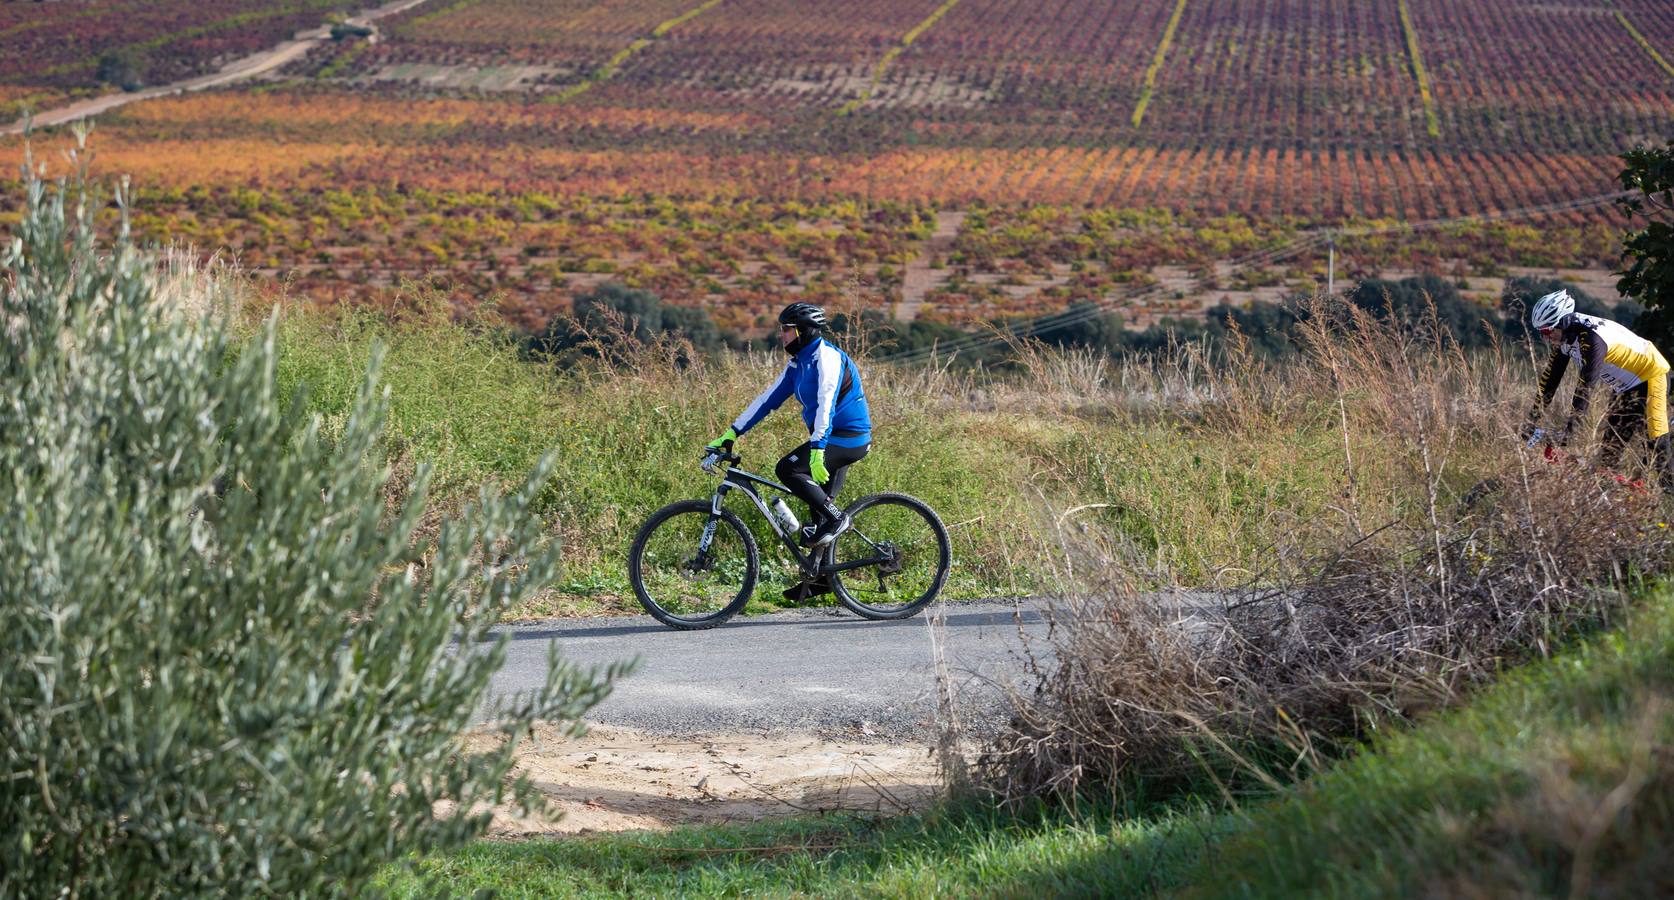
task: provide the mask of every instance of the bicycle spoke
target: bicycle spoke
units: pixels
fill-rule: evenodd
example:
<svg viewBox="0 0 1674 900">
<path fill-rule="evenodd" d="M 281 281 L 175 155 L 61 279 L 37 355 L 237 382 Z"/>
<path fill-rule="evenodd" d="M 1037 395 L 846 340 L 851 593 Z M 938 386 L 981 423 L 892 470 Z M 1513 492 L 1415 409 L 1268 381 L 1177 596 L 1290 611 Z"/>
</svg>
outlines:
<svg viewBox="0 0 1674 900">
<path fill-rule="evenodd" d="M 945 534 L 929 512 L 906 498 L 887 496 L 854 511 L 852 527 L 838 539 L 834 553 L 836 565 L 864 564 L 838 573 L 839 582 L 858 613 L 882 619 L 910 614 L 937 594 L 948 569 Z"/>
<path fill-rule="evenodd" d="M 641 556 L 640 569 L 645 593 L 656 605 L 670 614 L 682 618 L 700 618 L 716 614 L 732 603 L 744 583 L 748 566 L 747 551 L 740 537 L 723 522 L 702 511 L 692 511 L 667 518 L 648 538 Z M 710 533 L 706 547 L 703 542 L 706 529 Z"/>
</svg>

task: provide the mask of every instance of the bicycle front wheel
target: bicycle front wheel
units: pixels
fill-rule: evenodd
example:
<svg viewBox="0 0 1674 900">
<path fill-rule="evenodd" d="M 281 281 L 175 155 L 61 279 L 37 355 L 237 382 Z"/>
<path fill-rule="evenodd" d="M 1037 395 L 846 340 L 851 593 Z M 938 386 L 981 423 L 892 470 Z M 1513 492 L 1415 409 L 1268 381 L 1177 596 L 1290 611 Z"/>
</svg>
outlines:
<svg viewBox="0 0 1674 900">
<path fill-rule="evenodd" d="M 875 620 L 902 619 L 914 615 L 938 595 L 950 573 L 951 555 L 949 537 L 937 514 L 923 502 L 903 494 L 874 494 L 859 499 L 846 510 L 853 523 L 836 541 L 827 559 L 828 566 L 859 565 L 832 574 L 833 590 L 840 602 L 860 616 Z"/>
<path fill-rule="evenodd" d="M 748 601 L 757 580 L 759 557 L 755 540 L 739 517 L 726 509 L 714 514 L 709 500 L 692 500 L 672 504 L 654 513 L 636 535 L 629 553 L 629 578 L 639 601 L 654 618 L 675 629 L 692 630 L 715 627 L 735 615 Z"/>
</svg>

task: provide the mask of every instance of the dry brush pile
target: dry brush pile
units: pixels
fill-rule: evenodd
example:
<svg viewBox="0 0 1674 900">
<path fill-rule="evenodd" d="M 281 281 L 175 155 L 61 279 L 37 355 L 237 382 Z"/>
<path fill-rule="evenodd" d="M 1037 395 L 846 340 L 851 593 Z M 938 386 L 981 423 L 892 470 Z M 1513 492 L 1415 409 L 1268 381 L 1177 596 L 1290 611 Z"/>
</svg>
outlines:
<svg viewBox="0 0 1674 900">
<path fill-rule="evenodd" d="M 1222 786 L 1289 781 L 1397 720 L 1450 703 L 1510 663 L 1546 653 L 1565 637 L 1606 622 L 1627 603 L 1633 582 L 1667 570 L 1671 540 L 1658 486 L 1639 480 L 1631 457 L 1619 476 L 1588 463 L 1588 446 L 1550 454 L 1525 448 L 1517 436 L 1534 390 L 1522 347 L 1468 358 L 1446 342 L 1435 322 L 1386 323 L 1322 302 L 1310 312 L 1302 361 L 1279 372 L 1240 363 L 1236 351 L 1178 416 L 1195 431 L 1282 429 L 1295 419 L 1332 420 L 1343 440 L 1335 478 L 1340 497 L 1323 515 L 1291 516 L 1274 509 L 1267 569 L 1197 591 L 1148 592 L 1135 588 L 1167 576 L 1119 530 L 1063 526 L 1068 590 L 1054 605 L 1050 653 L 1040 653 L 1033 693 L 1017 699 L 1015 717 L 978 763 L 987 787 L 1009 798 L 1127 785 L 1194 782 L 1206 776 Z"/>
</svg>

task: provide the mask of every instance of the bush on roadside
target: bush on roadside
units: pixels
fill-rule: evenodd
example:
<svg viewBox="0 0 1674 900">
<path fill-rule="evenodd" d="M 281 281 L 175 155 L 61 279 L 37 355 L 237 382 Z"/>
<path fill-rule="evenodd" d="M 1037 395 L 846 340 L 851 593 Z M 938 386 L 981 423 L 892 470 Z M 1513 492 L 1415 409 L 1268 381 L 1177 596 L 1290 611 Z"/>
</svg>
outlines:
<svg viewBox="0 0 1674 900">
<path fill-rule="evenodd" d="M 1226 427 L 1282 428 L 1295 417 L 1324 418 L 1342 429 L 1337 501 L 1321 516 L 1293 519 L 1277 530 L 1264 570 L 1203 592 L 1143 593 L 1133 586 L 1160 582 L 1149 547 L 1136 554 L 1132 532 L 1065 529 L 1084 589 L 1057 603 L 1057 624 L 1031 696 L 1019 698 L 1017 715 L 981 761 L 988 787 L 1011 798 L 1097 787 L 1248 782 L 1283 783 L 1355 745 L 1388 722 L 1451 703 L 1511 662 L 1547 653 L 1567 637 L 1611 619 L 1627 601 L 1623 586 L 1667 570 L 1673 544 L 1654 486 L 1627 484 L 1580 461 L 1549 461 L 1515 439 L 1532 388 L 1497 355 L 1464 355 L 1440 319 L 1392 324 L 1352 307 L 1316 305 L 1304 321 L 1305 361 L 1282 372 L 1234 363 L 1221 372 L 1209 403 L 1193 414 Z M 1525 389 L 1506 397 L 1507 383 Z"/>
<path fill-rule="evenodd" d="M 611 282 L 576 298 L 572 315 L 554 317 L 543 332 L 529 341 L 531 352 L 562 364 L 573 364 L 583 359 L 619 360 L 639 346 L 660 341 L 669 342 L 682 359 L 691 359 L 696 353 L 709 354 L 726 347 L 725 338 L 706 310 L 664 304 L 654 293 Z"/>
<path fill-rule="evenodd" d="M 124 235 L 112 246 L 99 246 L 90 217 L 98 205 L 82 182 L 54 187 L 30 179 L 24 213 L 0 262 L 0 637 L 0 896 L 178 896 L 234 893 L 355 895 L 387 860 L 462 845 L 486 830 L 485 805 L 513 798 L 540 805 L 527 781 L 508 782 L 513 740 L 487 752 L 468 752 L 459 738 L 479 718 L 506 645 L 486 641 L 488 627 L 553 575 L 557 554 L 529 509 L 551 468 L 550 458 L 505 497 L 487 490 L 430 538 L 415 538 L 428 476 L 421 466 L 397 509 L 381 502 L 390 472 L 374 451 L 387 415 L 374 358 L 341 419 L 328 423 L 279 393 L 272 324 L 238 346 L 219 315 L 179 301 L 183 280 L 166 278 Z M 488 709 L 508 737 L 537 719 L 573 721 L 607 690 L 610 676 L 578 671 L 556 658 L 543 687 Z"/>
<path fill-rule="evenodd" d="M 124 91 L 131 92 L 141 89 L 144 85 L 146 74 L 146 67 L 144 59 L 128 51 L 114 50 L 102 54 L 97 61 L 96 78 L 100 81 L 118 87 Z"/>
<path fill-rule="evenodd" d="M 1577 312 L 1612 319 L 1631 328 L 1645 311 L 1642 305 L 1630 298 L 1621 300 L 1612 306 L 1608 306 L 1576 286 L 1560 279 L 1529 276 L 1519 276 L 1507 280 L 1500 298 L 1500 308 L 1505 320 L 1505 332 L 1516 339 L 1535 341 L 1538 337 L 1528 325 L 1528 314 L 1540 297 L 1561 289 L 1567 291 L 1574 300 Z"/>
</svg>

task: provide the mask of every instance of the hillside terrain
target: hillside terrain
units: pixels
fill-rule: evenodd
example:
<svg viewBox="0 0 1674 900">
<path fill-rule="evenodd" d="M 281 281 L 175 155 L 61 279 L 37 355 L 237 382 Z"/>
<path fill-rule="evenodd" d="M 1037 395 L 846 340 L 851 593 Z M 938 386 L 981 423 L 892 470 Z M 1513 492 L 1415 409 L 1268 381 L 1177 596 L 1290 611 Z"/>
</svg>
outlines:
<svg viewBox="0 0 1674 900">
<path fill-rule="evenodd" d="M 380 23 L 374 36 L 343 35 L 261 82 L 125 107 L 99 121 L 96 170 L 135 175 L 136 225 L 153 239 L 233 252 L 247 266 L 321 300 L 381 300 L 416 278 L 470 306 L 494 295 L 508 320 L 533 329 L 605 279 L 650 289 L 674 303 L 709 308 L 722 326 L 745 329 L 790 293 L 964 324 L 1102 302 L 1131 324 L 1322 286 L 1335 229 L 1338 279 L 1388 271 L 1437 271 L 1488 297 L 1506 274 L 1565 273 L 1599 291 L 1615 266 L 1620 219 L 1609 204 L 1622 149 L 1674 132 L 1674 11 L 1653 0 L 1572 3 L 1412 0 L 1389 4 L 1078 0 L 1022 5 L 980 0 L 846 0 L 814 6 L 782 0 L 430 0 Z M 8 4 L 0 13 L 0 90 L 13 109 L 52 103 L 41 91 L 87 90 L 108 47 L 169 61 L 149 77 L 182 76 L 355 4 L 293 0 L 230 16 L 217 4 L 140 4 L 101 2 Z M 43 41 L 69 21 L 75 42 Z"/>
<path fill-rule="evenodd" d="M 598 104 L 670 35 L 727 5 L 714 0 L 673 13 L 575 79 L 557 74 L 501 100 L 454 86 L 408 86 L 354 68 L 428 23 L 504 8 L 465 0 L 397 20 L 391 41 L 351 20 L 275 81 L 123 107 L 92 140 L 82 127 L 34 143 L 0 236 L 1 455 L 12 501 L 0 539 L 0 687 L 7 687 L 0 779 L 0 895 L 209 893 L 252 883 L 276 894 L 359 893 L 375 878 L 401 896 L 505 887 L 510 895 L 1415 895 L 1668 893 L 1669 747 L 1674 539 L 1657 471 L 1637 446 L 1606 472 L 1587 465 L 1601 403 L 1560 448 L 1521 439 L 1570 411 L 1528 407 L 1539 353 L 1522 310 L 1561 272 L 1593 289 L 1621 240 L 1639 264 L 1624 280 L 1649 307 L 1576 293 L 1576 310 L 1657 324 L 1671 238 L 1666 222 L 1617 238 L 1606 193 L 1424 222 L 1062 202 L 671 188 L 566 178 L 492 184 L 493 154 L 580 152 L 501 142 L 467 172 L 473 115 L 487 108 L 617 114 Z M 847 491 L 909 490 L 941 512 L 953 553 L 944 599 L 1031 596 L 981 622 L 900 621 L 893 674 L 878 623 L 828 625 L 821 609 L 767 617 L 798 571 L 776 552 L 746 564 L 756 594 L 726 631 L 690 634 L 632 622 L 496 623 L 633 611 L 623 551 L 648 510 L 711 489 L 697 448 L 785 363 L 779 348 L 721 350 L 791 294 L 917 319 L 918 348 L 888 348 L 889 323 L 835 318 L 829 329 L 864 370 L 877 445 Z M 1221 308 L 1195 331 L 1124 331 L 1111 308 L 1140 319 L 1220 298 L 1306 290 L 1323 252 L 1389 276 L 1285 304 Z M 802 773 L 741 758 L 763 720 L 714 733 L 700 701 L 771 691 L 836 747 L 788 733 L 770 750 Z M 575 841 L 470 842 L 546 830 L 524 812 L 551 802 L 602 829 L 762 815 L 770 807 L 871 812 Z M 885 48 L 861 91 L 824 113 L 835 129 L 860 127 L 890 70 L 963 4 L 946 0 Z M 1001 648 L 1023 680 L 984 675 L 952 650 L 952 629 L 975 624 L 1036 644 Z M 1127 121 L 1141 130 L 1161 101 L 1171 48 L 1193 21 L 1175 0 Z M 1420 60 L 1417 5 L 1396 3 L 1429 139 L 1446 140 L 1437 92 Z M 796 644 L 829 646 L 861 676 L 775 674 L 751 639 L 804 664 Z M 1668 210 L 1670 148 L 1625 155 L 1652 217 Z M 804 425 L 786 414 L 737 445 L 751 467 L 804 439 Z M 991 737 L 954 701 L 964 676 L 1006 694 Z M 1068 304 L 1067 314 L 956 341 L 949 326 Z M 643 634 L 631 643 L 657 664 L 614 663 L 623 646 L 583 641 L 645 630 L 692 653 L 677 666 Z M 875 750 L 847 740 L 933 730 L 938 756 Z M 626 147 L 589 150 L 605 161 L 666 153 L 669 183 L 696 170 L 678 150 Z M 659 743 L 621 729 L 573 744 L 589 719 L 692 739 Z M 741 688 L 692 684 L 691 671 L 743 673 Z M 979 341 L 1004 345 L 1004 355 L 955 366 Z M 869 157 L 860 149 L 807 159 L 844 165 Z M 201 256 L 235 251 L 250 269 Z"/>
<path fill-rule="evenodd" d="M 273 0 L 257 4 L 212 0 L 103 0 L 94 2 L 41 1 L 0 4 L 0 112 L 0 119 L 14 119 L 24 108 L 45 109 L 67 98 L 112 90 L 134 90 L 211 72 L 222 64 L 266 48 L 302 29 L 318 26 L 324 17 L 375 5 L 373 0 Z"/>
</svg>

